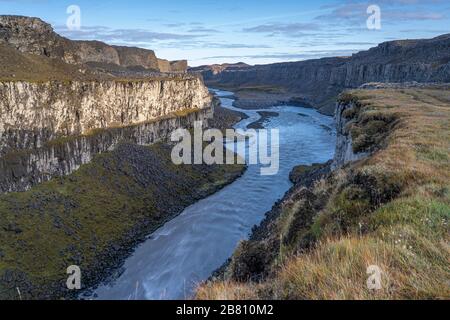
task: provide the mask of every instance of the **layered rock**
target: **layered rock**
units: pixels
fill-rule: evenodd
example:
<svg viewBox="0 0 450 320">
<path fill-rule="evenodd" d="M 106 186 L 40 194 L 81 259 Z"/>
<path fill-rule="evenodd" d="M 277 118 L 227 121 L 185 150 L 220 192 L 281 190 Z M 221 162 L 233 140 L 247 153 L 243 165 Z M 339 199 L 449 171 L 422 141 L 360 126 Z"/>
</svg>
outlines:
<svg viewBox="0 0 450 320">
<path fill-rule="evenodd" d="M 155 121 L 125 127 L 111 128 L 96 131 L 88 135 L 73 136 L 47 142 L 40 148 L 11 151 L 0 157 L 0 193 L 27 190 L 33 186 L 59 176 L 65 176 L 77 170 L 81 165 L 89 163 L 95 155 L 113 150 L 119 143 L 124 142 L 140 145 L 149 145 L 169 138 L 171 133 L 178 128 L 192 128 L 195 121 L 202 121 L 205 125 L 208 119 L 212 117 L 212 108 L 207 108 L 192 111 L 180 116 L 169 117 Z M 31 139 L 33 143 L 41 143 L 45 139 L 37 140 L 31 135 L 25 135 L 26 139 Z"/>
<path fill-rule="evenodd" d="M 174 130 L 180 127 L 191 127 L 196 120 L 204 121 L 212 116 L 213 104 L 211 96 L 199 77 L 185 76 L 139 81 L 54 81 L 41 82 L 9 81 L 0 83 L 0 192 L 25 190 L 33 185 L 60 175 L 67 175 L 92 159 L 95 154 L 112 150 L 121 140 L 143 145 L 150 144 L 165 138 Z"/>
<path fill-rule="evenodd" d="M 202 74 L 207 84 L 236 88 L 246 86 L 269 86 L 278 87 L 295 94 L 301 99 L 313 105 L 321 111 L 330 115 L 334 113 L 335 101 L 336 96 L 343 90 L 347 88 L 356 88 L 365 83 L 372 82 L 450 82 L 450 33 L 433 39 L 397 41 L 382 43 L 378 47 L 356 54 L 351 57 L 338 57 L 287 63 L 251 66 L 239 65 L 225 65 L 221 68 L 204 66 L 191 70 Z"/>
<path fill-rule="evenodd" d="M 340 168 L 349 163 L 360 160 L 368 156 L 370 154 L 367 152 L 355 152 L 353 149 L 353 139 L 350 132 L 349 128 L 349 124 L 356 120 L 350 117 L 346 117 L 345 112 L 347 110 L 351 110 L 355 108 L 354 102 L 346 102 L 340 101 L 337 105 L 335 118 L 336 122 L 336 150 L 333 162 L 331 166 L 333 170 Z"/>
<path fill-rule="evenodd" d="M 212 99 L 207 89 L 199 77 L 182 76 L 178 78 L 160 79 L 141 81 L 54 81 L 33 83 L 21 81 L 0 82 L 0 155 L 9 149 L 26 148 L 39 148 L 47 141 L 63 136 L 87 134 L 92 130 L 111 127 L 125 126 L 147 122 L 182 111 L 210 108 L 212 103 Z"/>
</svg>

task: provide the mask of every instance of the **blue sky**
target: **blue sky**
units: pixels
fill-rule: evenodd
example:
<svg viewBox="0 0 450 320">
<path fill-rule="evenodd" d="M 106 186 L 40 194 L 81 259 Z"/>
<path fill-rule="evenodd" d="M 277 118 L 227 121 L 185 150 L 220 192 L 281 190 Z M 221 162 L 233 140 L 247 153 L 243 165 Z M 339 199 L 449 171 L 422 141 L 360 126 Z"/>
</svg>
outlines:
<svg viewBox="0 0 450 320">
<path fill-rule="evenodd" d="M 111 0 L 92 1 L 84 0 L 0 0 L 0 13 L 35 16 L 51 23 L 57 32 L 71 39 L 100 40 L 113 44 L 143 47 L 155 50 L 159 57 L 172 60 L 188 59 L 191 66 L 206 64 L 242 61 L 251 64 L 291 61 L 330 56 L 343 56 L 372 47 L 381 42 L 395 39 L 418 38 L 429 38 L 445 33 L 450 33 L 450 0 L 373 0 L 369 2 L 364 0 L 317 0 L 313 1 L 289 0 L 229 0 L 225 1 L 207 0 L 131 0 L 127 1 Z M 366 25 L 368 5 L 377 4 L 381 10 L 382 30 L 369 30 Z M 66 12 L 68 5 L 78 5 L 81 10 L 81 31 L 69 31 L 66 26 L 68 16 Z"/>
</svg>

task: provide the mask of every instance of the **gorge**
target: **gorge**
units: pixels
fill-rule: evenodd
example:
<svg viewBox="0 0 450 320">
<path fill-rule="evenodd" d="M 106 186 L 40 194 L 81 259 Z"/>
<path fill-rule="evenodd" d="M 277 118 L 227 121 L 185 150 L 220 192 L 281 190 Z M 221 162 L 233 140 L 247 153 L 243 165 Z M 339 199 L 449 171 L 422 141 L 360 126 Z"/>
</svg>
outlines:
<svg viewBox="0 0 450 320">
<path fill-rule="evenodd" d="M 431 39 L 409 40 L 398 40 L 383 43 L 371 49 L 354 54 L 350 57 L 336 57 L 302 61 L 251 66 L 243 64 L 225 64 L 221 66 L 216 65 L 191 68 L 190 71 L 202 74 L 207 85 L 238 91 L 237 96 L 245 104 L 266 104 L 268 99 L 272 103 L 296 103 L 300 105 L 309 105 L 328 115 L 334 115 L 335 103 L 338 95 L 345 89 L 354 89 L 366 83 L 375 82 L 418 82 L 422 83 L 445 82 L 450 82 L 450 33 Z"/>
<path fill-rule="evenodd" d="M 135 246 L 153 231 L 194 202 L 222 188 L 240 176 L 245 168 L 241 165 L 222 166 L 204 165 L 178 167 L 171 163 L 171 145 L 166 141 L 172 131 L 182 127 L 188 129 L 198 120 L 206 126 L 211 119 L 216 103 L 198 76 L 185 74 L 182 63 L 175 63 L 179 71 L 169 70 L 168 65 L 155 70 L 144 57 L 152 57 L 152 50 L 111 47 L 101 42 L 75 42 L 56 35 L 50 26 L 39 19 L 13 16 L 0 16 L 0 53 L 4 63 L 0 69 L 0 237 L 0 297 L 4 299 L 17 299 L 19 290 L 21 299 L 51 299 L 75 297 L 65 285 L 67 263 L 79 265 L 83 272 L 83 287 L 91 287 L 110 275 Z M 107 61 L 98 59 L 109 59 L 107 53 L 111 53 L 113 59 Z"/>
<path fill-rule="evenodd" d="M 447 299 L 448 295 L 449 176 L 450 34 L 428 39 L 390 41 L 350 56 L 253 66 L 244 63 L 202 66 L 188 69 L 186 60 L 171 61 L 158 58 L 153 50 L 112 45 L 97 41 L 70 40 L 57 34 L 49 24 L 37 18 L 0 15 L 0 167 L 0 299 L 96 299 L 100 300 L 179 299 Z M 213 164 L 176 165 L 171 156 L 174 145 L 168 138 L 175 129 L 194 130 L 194 123 L 200 121 L 205 128 L 231 129 L 279 129 L 279 169 L 276 175 L 261 175 L 262 163 L 253 164 L 248 158 L 262 152 L 242 139 L 222 141 L 225 148 L 246 159 L 246 164 L 219 165 Z M 367 267 L 375 263 L 387 274 L 385 286 L 377 294 L 365 288 Z M 78 265 L 82 271 L 82 292 L 66 288 L 67 266 Z"/>
<path fill-rule="evenodd" d="M 222 190 L 207 198 L 203 199 L 184 210 L 182 214 L 169 222 L 150 236 L 133 254 L 125 263 L 117 278 L 95 290 L 95 298 L 100 299 L 186 299 L 192 297 L 193 291 L 198 283 L 208 278 L 213 271 L 221 266 L 231 255 L 239 241 L 246 239 L 253 226 L 259 224 L 265 214 L 280 197 L 290 188 L 289 173 L 295 165 L 327 161 L 332 158 L 335 146 L 333 133 L 325 129 L 322 125 L 333 126 L 333 119 L 309 109 L 285 106 L 274 108 L 280 117 L 272 118 L 265 124 L 265 128 L 280 128 L 280 170 L 275 176 L 264 176 L 260 174 L 261 164 L 249 165 L 243 176 Z M 246 111 L 248 118 L 237 124 L 236 128 L 244 128 L 261 117 L 256 110 Z M 235 110 L 232 106 L 233 100 L 229 98 L 230 92 L 216 91 L 224 107 Z M 234 142 L 229 141 L 227 148 L 234 148 Z M 298 112 L 307 113 L 307 117 L 299 116 Z"/>
</svg>

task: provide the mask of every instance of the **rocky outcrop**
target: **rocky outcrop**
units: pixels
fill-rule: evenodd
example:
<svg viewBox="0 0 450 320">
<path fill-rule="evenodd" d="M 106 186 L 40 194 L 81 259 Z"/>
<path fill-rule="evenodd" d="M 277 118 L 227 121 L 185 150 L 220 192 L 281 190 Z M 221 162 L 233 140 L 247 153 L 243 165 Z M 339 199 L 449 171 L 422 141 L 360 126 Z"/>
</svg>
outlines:
<svg viewBox="0 0 450 320">
<path fill-rule="evenodd" d="M 334 159 L 331 167 L 334 170 L 340 168 L 349 163 L 360 160 L 368 156 L 370 154 L 366 152 L 354 152 L 353 147 L 353 140 L 348 125 L 355 120 L 350 117 L 346 117 L 345 111 L 354 109 L 355 107 L 354 102 L 341 102 L 343 101 L 337 103 L 335 119 L 336 121 L 336 149 Z"/>
<path fill-rule="evenodd" d="M 136 66 L 144 68 L 148 70 L 162 72 L 185 72 L 187 69 L 187 64 L 176 61 L 172 63 L 168 62 L 168 66 L 161 71 L 159 63 L 154 51 L 140 48 L 117 46 L 111 46 L 105 43 L 98 41 L 73 41 L 63 37 L 55 33 L 51 25 L 38 18 L 34 18 L 18 16 L 0 16 L 0 43 L 5 43 L 22 52 L 46 56 L 52 58 L 59 58 L 67 63 L 74 64 L 100 63 L 105 64 L 110 64 L 127 68 Z"/>
<path fill-rule="evenodd" d="M 170 64 L 170 71 L 173 72 L 179 72 L 183 73 L 187 71 L 188 67 L 188 63 L 187 60 L 177 60 L 175 61 L 171 61 Z"/>
<path fill-rule="evenodd" d="M 197 68 L 190 71 L 202 73 L 207 84 L 233 88 L 257 86 L 272 86 L 295 94 L 300 98 L 314 106 L 324 113 L 332 115 L 334 111 L 336 96 L 346 88 L 356 88 L 365 83 L 372 82 L 450 82 L 450 33 L 433 39 L 397 41 L 382 43 L 378 47 L 347 57 L 326 58 L 322 59 L 297 62 L 250 66 L 226 66 L 220 69 L 214 66 Z"/>
<path fill-rule="evenodd" d="M 170 72 L 181 73 L 185 73 L 188 67 L 188 65 L 187 60 L 170 61 L 163 59 L 157 59 L 158 69 L 162 72 Z"/>
</svg>

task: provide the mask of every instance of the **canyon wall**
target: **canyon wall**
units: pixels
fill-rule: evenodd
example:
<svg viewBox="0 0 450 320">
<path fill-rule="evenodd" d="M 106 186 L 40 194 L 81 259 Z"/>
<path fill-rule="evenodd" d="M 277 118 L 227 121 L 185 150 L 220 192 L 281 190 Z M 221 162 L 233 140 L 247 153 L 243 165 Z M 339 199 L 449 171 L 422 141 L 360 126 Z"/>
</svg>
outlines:
<svg viewBox="0 0 450 320">
<path fill-rule="evenodd" d="M 27 190 L 33 186 L 56 177 L 68 175 L 78 169 L 81 165 L 89 163 L 95 155 L 113 150 L 120 142 L 125 142 L 140 145 L 149 145 L 161 141 L 170 137 L 171 132 L 179 128 L 192 128 L 195 121 L 202 121 L 205 125 L 208 119 L 212 117 L 212 108 L 206 108 L 187 112 L 183 115 L 170 117 L 141 124 L 124 127 L 101 129 L 88 135 L 72 136 L 48 142 L 39 148 L 12 151 L 0 157 L 0 193 Z"/>
<path fill-rule="evenodd" d="M 200 78 L 186 75 L 176 77 L 131 81 L 56 81 L 36 82 L 14 81 L 0 82 L 0 192 L 23 191 L 34 185 L 58 176 L 70 174 L 82 165 L 91 161 L 96 154 L 112 150 L 122 141 L 142 145 L 148 145 L 167 138 L 173 130 L 182 127 L 191 128 L 195 121 L 205 121 L 213 116 L 213 99 Z"/>
<path fill-rule="evenodd" d="M 159 60 L 156 56 L 153 50 L 132 47 L 116 46 L 112 46 L 99 41 L 73 41 L 63 37 L 55 33 L 51 25 L 38 18 L 2 15 L 0 18 L 0 43 L 8 44 L 21 52 L 61 59 L 67 63 L 72 64 L 100 63 L 118 66 L 126 68 L 131 67 L 141 67 L 149 70 L 161 72 L 186 72 L 187 68 L 187 62 L 183 60 L 180 65 L 180 61 L 168 62 L 167 68 L 160 70 Z"/>
<path fill-rule="evenodd" d="M 152 79 L 141 81 L 58 81 L 34 82 L 16 81 L 0 82 L 0 155 L 9 149 L 32 148 L 41 147 L 45 142 L 62 136 L 86 134 L 95 129 L 144 123 L 155 119 L 186 110 L 210 108 L 212 99 L 207 89 L 199 77 L 181 76 L 176 78 L 162 79 Z"/>
<path fill-rule="evenodd" d="M 369 152 L 354 152 L 353 147 L 353 140 L 349 129 L 349 125 L 356 120 L 350 117 L 346 117 L 346 110 L 352 110 L 356 107 L 353 102 L 345 102 L 341 101 L 337 103 L 335 119 L 336 121 L 336 150 L 334 158 L 332 165 L 333 170 L 340 168 L 347 164 L 351 162 L 357 161 L 369 156 Z"/>
<path fill-rule="evenodd" d="M 383 43 L 372 49 L 355 54 L 350 57 L 340 57 L 265 65 L 247 66 L 243 64 L 231 65 L 225 65 L 222 69 L 215 66 L 204 66 L 191 69 L 192 72 L 198 72 L 202 74 L 206 83 L 211 86 L 235 88 L 258 86 L 269 86 L 288 92 L 297 96 L 299 100 L 303 100 L 327 114 L 334 115 L 335 100 L 338 94 L 348 88 L 356 88 L 367 82 L 450 82 L 450 33 L 433 39 L 394 41 Z"/>
</svg>

